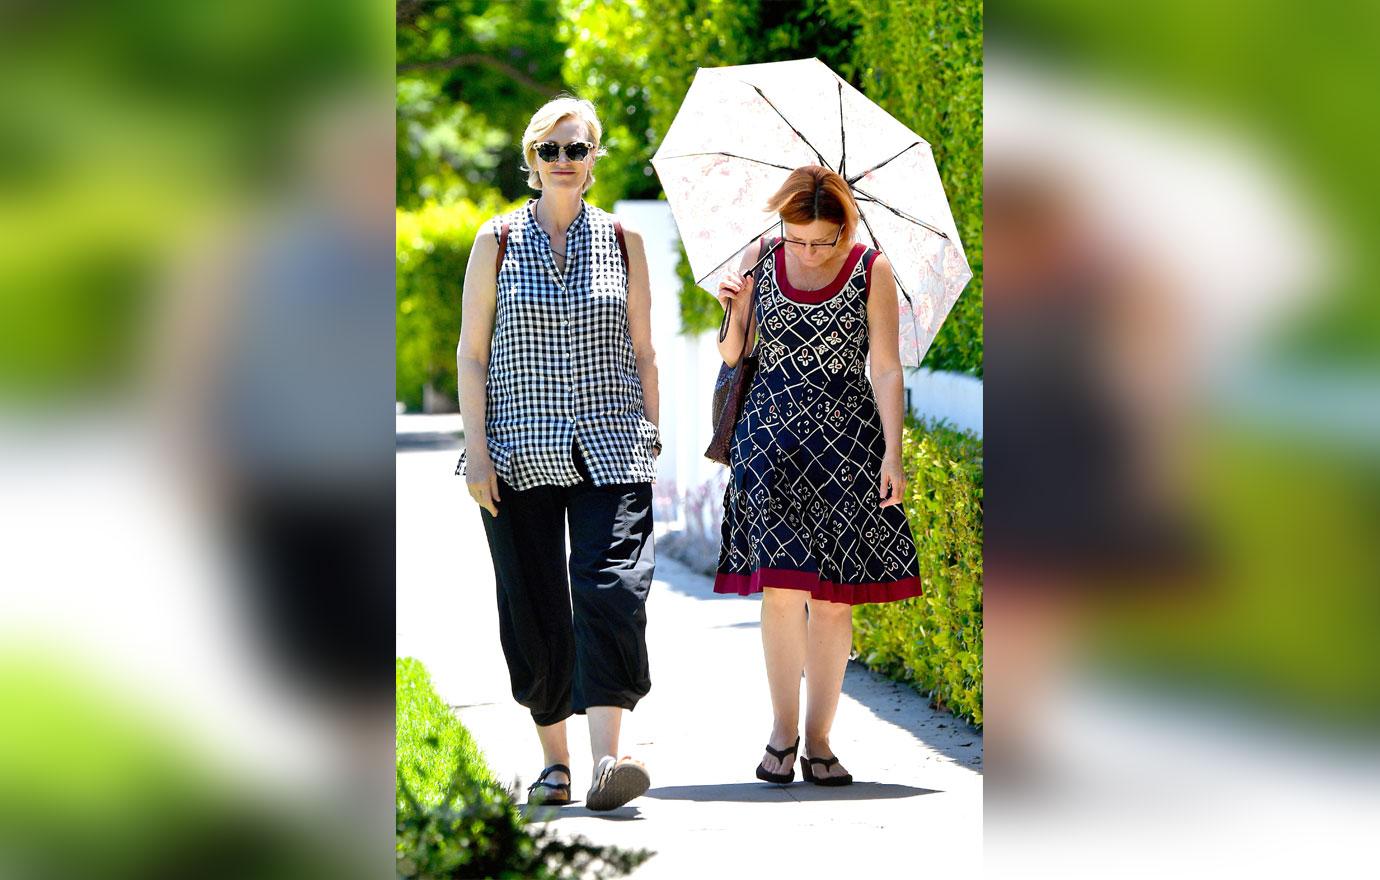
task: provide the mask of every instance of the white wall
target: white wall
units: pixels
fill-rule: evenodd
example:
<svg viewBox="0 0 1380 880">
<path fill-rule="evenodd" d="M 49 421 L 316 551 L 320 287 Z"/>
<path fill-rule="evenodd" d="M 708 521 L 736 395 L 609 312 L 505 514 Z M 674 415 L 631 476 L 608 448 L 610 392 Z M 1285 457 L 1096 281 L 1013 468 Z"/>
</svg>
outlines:
<svg viewBox="0 0 1380 880">
<path fill-rule="evenodd" d="M 659 370 L 660 411 L 659 416 L 663 445 L 658 472 L 658 496 L 673 492 L 679 495 L 714 478 L 723 467 L 703 457 L 711 434 L 711 395 L 721 362 L 713 332 L 691 339 L 680 334 L 679 287 L 676 266 L 679 255 L 679 236 L 667 202 L 656 200 L 619 201 L 614 211 L 625 226 L 641 233 L 646 248 L 652 298 L 652 330 Z"/>
<path fill-rule="evenodd" d="M 917 415 L 934 420 L 945 419 L 954 427 L 970 431 L 981 437 L 983 433 L 983 381 L 967 374 L 943 371 L 938 372 L 923 368 L 908 369 L 906 373 L 905 384 L 911 407 Z"/>
</svg>

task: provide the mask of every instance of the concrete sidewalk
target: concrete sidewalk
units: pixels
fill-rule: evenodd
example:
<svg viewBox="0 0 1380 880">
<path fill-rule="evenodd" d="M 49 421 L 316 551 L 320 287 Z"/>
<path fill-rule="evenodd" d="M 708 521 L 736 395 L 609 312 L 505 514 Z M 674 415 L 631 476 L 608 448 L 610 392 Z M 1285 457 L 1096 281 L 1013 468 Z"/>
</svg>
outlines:
<svg viewBox="0 0 1380 880">
<path fill-rule="evenodd" d="M 771 723 L 755 599 L 714 596 L 710 580 L 661 555 L 647 615 L 653 690 L 623 722 L 622 751 L 647 763 L 653 784 L 648 794 L 611 813 L 592 813 L 578 803 L 554 812 L 555 827 L 598 843 L 658 852 L 634 875 L 640 878 L 737 877 L 753 872 L 857 872 L 853 876 L 922 876 L 951 867 L 967 876 L 981 869 L 982 737 L 946 713 L 930 710 L 920 695 L 850 662 L 832 738 L 833 748 L 858 782 L 849 787 L 826 789 L 800 782 L 778 788 L 753 778 Z M 541 769 L 541 754 L 529 714 L 512 700 L 498 638 L 492 569 L 478 512 L 453 471 L 458 449 L 400 445 L 397 463 L 398 496 L 397 653 L 424 661 L 440 693 L 469 728 L 499 778 L 525 787 Z M 574 798 L 581 799 L 590 782 L 588 738 L 583 716 L 570 720 Z"/>
</svg>

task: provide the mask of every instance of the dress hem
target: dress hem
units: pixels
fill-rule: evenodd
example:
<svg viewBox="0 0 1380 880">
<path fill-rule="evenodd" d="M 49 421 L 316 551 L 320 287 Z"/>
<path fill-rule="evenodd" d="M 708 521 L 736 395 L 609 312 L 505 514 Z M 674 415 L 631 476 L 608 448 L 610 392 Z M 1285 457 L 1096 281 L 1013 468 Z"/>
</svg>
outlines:
<svg viewBox="0 0 1380 880">
<path fill-rule="evenodd" d="M 822 578 L 814 572 L 772 568 L 760 568 L 748 574 L 718 571 L 715 578 L 713 592 L 724 594 L 750 595 L 762 592 L 764 587 L 792 589 L 808 591 L 815 599 L 853 605 L 896 601 L 923 595 L 922 583 L 918 575 L 888 582 L 838 583 Z"/>
</svg>

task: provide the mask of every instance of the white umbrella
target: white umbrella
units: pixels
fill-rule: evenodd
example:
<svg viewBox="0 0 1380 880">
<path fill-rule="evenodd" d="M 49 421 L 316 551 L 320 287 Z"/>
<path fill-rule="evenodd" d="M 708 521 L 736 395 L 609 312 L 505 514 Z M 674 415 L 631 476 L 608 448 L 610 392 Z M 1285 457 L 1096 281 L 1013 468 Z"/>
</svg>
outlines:
<svg viewBox="0 0 1380 880">
<path fill-rule="evenodd" d="M 816 58 L 782 62 L 700 69 L 652 162 L 672 209 L 697 284 L 713 294 L 722 271 L 738 265 L 745 250 L 780 222 L 764 205 L 792 171 L 803 165 L 822 165 L 837 171 L 848 181 L 862 219 L 857 238 L 885 253 L 893 266 L 900 303 L 900 345 L 903 364 L 917 366 L 971 275 L 929 144 L 851 86 Z"/>
</svg>

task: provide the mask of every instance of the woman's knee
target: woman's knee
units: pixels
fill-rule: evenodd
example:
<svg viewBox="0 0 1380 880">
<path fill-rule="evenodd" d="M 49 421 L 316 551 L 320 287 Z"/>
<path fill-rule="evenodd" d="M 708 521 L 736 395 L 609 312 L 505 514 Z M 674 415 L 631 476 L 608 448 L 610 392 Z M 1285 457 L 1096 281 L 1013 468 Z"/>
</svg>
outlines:
<svg viewBox="0 0 1380 880">
<path fill-rule="evenodd" d="M 764 587 L 762 600 L 765 605 L 775 609 L 804 608 L 809 594 L 799 590 L 783 588 Z"/>
<path fill-rule="evenodd" d="M 809 597 L 808 602 L 809 613 L 813 616 L 817 616 L 822 619 L 851 619 L 852 604 L 835 602 Z"/>
</svg>

